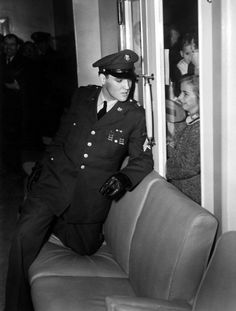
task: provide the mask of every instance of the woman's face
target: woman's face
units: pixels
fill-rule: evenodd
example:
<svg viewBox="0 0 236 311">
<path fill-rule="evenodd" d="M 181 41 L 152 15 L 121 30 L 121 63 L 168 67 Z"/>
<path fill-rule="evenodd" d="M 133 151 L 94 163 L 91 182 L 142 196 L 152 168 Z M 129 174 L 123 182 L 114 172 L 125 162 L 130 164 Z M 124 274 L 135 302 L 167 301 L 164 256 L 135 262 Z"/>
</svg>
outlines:
<svg viewBox="0 0 236 311">
<path fill-rule="evenodd" d="M 181 101 L 183 109 L 189 113 L 191 115 L 193 115 L 199 112 L 199 99 L 197 95 L 195 94 L 193 85 L 187 81 L 183 81 L 181 84 L 181 92 L 178 98 Z"/>
</svg>

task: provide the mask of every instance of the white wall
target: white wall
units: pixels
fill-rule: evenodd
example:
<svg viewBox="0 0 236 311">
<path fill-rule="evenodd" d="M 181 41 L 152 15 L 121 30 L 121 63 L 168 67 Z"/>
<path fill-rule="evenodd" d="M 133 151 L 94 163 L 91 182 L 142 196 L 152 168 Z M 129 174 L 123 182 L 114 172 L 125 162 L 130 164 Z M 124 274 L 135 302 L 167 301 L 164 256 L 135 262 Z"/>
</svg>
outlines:
<svg viewBox="0 0 236 311">
<path fill-rule="evenodd" d="M 102 56 L 104 56 L 118 51 L 119 33 L 119 27 L 117 21 L 117 5 L 116 0 L 99 0 L 99 10 L 100 20 L 101 48 L 101 52 Z"/>
<path fill-rule="evenodd" d="M 98 83 L 97 74 L 97 70 L 91 67 L 93 63 L 101 57 L 100 29 L 99 16 L 99 11 L 98 0 L 73 0 L 74 21 L 75 27 L 75 32 L 77 60 L 78 85 L 96 84 Z"/>
<path fill-rule="evenodd" d="M 221 49 L 222 57 L 222 65 L 221 69 L 222 73 L 222 95 L 221 99 L 222 111 L 222 185 L 222 225 L 223 231 L 236 230 L 236 100 L 235 96 L 236 92 L 236 53 L 235 55 L 236 47 L 235 33 L 236 25 L 236 0 L 221 0 L 222 22 L 221 28 L 222 36 L 222 45 Z"/>
<path fill-rule="evenodd" d="M 101 57 L 114 52 L 118 51 L 118 28 L 116 25 L 117 18 L 116 11 L 116 0 L 73 0 L 74 21 L 75 25 L 75 32 L 77 55 L 77 61 L 78 83 L 79 85 L 94 84 L 98 84 L 98 76 L 97 74 L 98 70 L 93 68 L 92 64 Z"/>
<path fill-rule="evenodd" d="M 203 18 L 206 23 L 202 30 L 202 40 L 200 44 L 205 42 L 205 44 L 200 52 L 200 56 L 205 64 L 201 73 L 203 85 L 205 89 L 204 98 L 201 111 L 202 135 L 203 148 L 202 153 L 203 154 L 202 173 L 204 177 L 205 207 L 215 214 L 220 223 L 220 232 L 232 230 L 236 230 L 236 210 L 235 206 L 236 198 L 236 104 L 235 96 L 236 84 L 236 59 L 235 55 L 236 45 L 235 35 L 236 23 L 236 0 L 214 0 L 211 4 L 203 0 L 200 1 L 203 8 Z M 212 11 L 212 19 L 206 16 L 206 12 L 210 7 Z M 209 96 L 212 89 L 212 101 Z"/>
</svg>

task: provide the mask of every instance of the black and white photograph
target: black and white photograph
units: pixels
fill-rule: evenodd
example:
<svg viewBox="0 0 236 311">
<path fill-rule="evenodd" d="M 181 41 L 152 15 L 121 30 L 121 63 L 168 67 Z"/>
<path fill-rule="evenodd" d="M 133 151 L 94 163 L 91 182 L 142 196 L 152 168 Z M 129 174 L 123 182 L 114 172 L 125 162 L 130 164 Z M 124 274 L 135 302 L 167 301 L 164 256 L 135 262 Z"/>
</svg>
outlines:
<svg viewBox="0 0 236 311">
<path fill-rule="evenodd" d="M 235 95 L 236 85 L 236 41 L 234 37 L 236 26 L 236 0 L 0 0 L 0 311 L 236 311 L 236 112 Z"/>
</svg>

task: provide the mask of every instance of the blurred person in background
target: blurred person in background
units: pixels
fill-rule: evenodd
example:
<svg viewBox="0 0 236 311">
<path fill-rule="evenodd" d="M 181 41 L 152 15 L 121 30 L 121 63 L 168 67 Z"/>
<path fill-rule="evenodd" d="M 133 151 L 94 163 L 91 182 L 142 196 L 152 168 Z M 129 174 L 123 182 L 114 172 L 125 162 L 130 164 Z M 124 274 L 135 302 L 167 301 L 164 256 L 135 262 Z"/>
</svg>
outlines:
<svg viewBox="0 0 236 311">
<path fill-rule="evenodd" d="M 20 45 L 20 39 L 14 34 L 7 34 L 4 38 L 3 74 L 3 94 L 4 98 L 3 105 L 3 132 L 5 157 L 4 157 L 7 162 L 11 162 L 10 166 L 15 166 L 14 170 L 20 169 L 20 157 L 19 150 L 22 137 L 23 115 L 23 110 L 25 91 L 25 58 L 19 53 Z M 16 152 L 12 153 L 10 149 L 7 149 L 14 145 Z M 14 156 L 14 158 L 9 159 L 9 157 Z"/>
</svg>

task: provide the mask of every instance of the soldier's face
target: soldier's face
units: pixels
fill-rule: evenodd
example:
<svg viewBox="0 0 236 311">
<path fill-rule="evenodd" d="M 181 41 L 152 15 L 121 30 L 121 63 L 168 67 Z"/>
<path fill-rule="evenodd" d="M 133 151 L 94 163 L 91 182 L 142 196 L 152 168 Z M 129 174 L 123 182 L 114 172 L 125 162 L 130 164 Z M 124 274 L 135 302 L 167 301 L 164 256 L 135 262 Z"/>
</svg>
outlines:
<svg viewBox="0 0 236 311">
<path fill-rule="evenodd" d="M 107 75 L 103 81 L 103 90 L 104 90 L 108 100 L 110 99 L 111 100 L 126 101 L 129 95 L 132 83 L 132 80 L 128 79 L 118 78 L 111 75 Z"/>
</svg>

